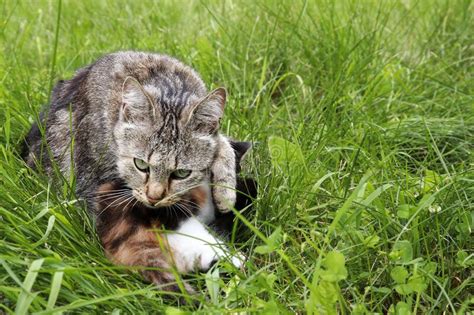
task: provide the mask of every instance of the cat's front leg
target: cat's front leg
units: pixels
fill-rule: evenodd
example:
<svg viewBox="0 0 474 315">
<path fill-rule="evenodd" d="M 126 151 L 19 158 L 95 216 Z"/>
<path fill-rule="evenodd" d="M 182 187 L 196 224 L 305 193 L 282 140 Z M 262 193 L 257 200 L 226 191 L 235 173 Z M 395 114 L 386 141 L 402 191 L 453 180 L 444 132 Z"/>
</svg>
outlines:
<svg viewBox="0 0 474 315">
<path fill-rule="evenodd" d="M 242 268 L 245 257 L 241 254 L 232 255 L 224 243 L 211 234 L 197 218 L 191 217 L 181 223 L 177 230 L 167 234 L 167 241 L 173 256 L 174 262 L 178 270 L 184 273 L 199 270 L 206 271 L 212 267 L 212 265 L 220 259 L 229 258 L 233 265 L 238 268 Z"/>
<path fill-rule="evenodd" d="M 218 135 L 217 141 L 218 143 L 218 149 L 211 169 L 212 177 L 212 195 L 217 208 L 221 213 L 229 212 L 234 205 L 236 200 L 236 159 L 234 150 L 231 145 L 229 140 L 222 135 Z"/>
</svg>

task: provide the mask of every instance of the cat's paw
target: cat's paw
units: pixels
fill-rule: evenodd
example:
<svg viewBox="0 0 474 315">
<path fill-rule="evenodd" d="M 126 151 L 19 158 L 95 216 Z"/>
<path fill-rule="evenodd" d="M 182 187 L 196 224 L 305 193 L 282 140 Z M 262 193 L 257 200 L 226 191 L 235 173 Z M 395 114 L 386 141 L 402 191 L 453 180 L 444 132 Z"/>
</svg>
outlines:
<svg viewBox="0 0 474 315">
<path fill-rule="evenodd" d="M 235 189 L 219 186 L 214 186 L 212 191 L 213 195 L 214 202 L 219 212 L 224 213 L 230 212 L 232 208 L 235 204 L 237 196 Z"/>
<path fill-rule="evenodd" d="M 212 246 L 208 246 L 212 251 L 206 250 L 206 252 L 201 254 L 200 258 L 199 269 L 202 271 L 207 271 L 215 264 L 220 260 L 228 259 L 230 263 L 231 262 L 233 266 L 239 269 L 243 267 L 246 258 L 243 254 L 239 252 L 234 255 L 230 255 L 229 251 L 223 247 L 216 248 Z"/>
</svg>

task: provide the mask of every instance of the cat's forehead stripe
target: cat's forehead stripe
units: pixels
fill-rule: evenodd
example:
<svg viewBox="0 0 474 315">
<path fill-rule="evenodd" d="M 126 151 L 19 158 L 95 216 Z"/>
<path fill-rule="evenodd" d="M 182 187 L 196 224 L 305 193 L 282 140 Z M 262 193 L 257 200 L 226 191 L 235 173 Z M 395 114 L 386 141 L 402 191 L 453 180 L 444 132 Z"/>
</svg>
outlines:
<svg viewBox="0 0 474 315">
<path fill-rule="evenodd" d="M 201 91 L 196 84 L 188 84 L 189 76 L 180 71 L 164 74 L 161 73 L 151 78 L 146 84 L 153 87 L 154 90 L 152 94 L 158 106 L 160 106 L 166 111 L 175 111 L 178 115 L 182 108 L 188 105 L 188 102 L 191 96 L 198 98 L 203 96 Z"/>
<path fill-rule="evenodd" d="M 155 131 L 150 135 L 149 140 L 149 146 L 152 151 L 154 150 L 159 146 L 165 144 L 176 144 L 176 142 L 179 137 L 179 129 L 177 124 L 178 122 L 174 113 L 173 112 L 169 112 L 164 115 L 163 123 L 160 128 Z"/>
</svg>

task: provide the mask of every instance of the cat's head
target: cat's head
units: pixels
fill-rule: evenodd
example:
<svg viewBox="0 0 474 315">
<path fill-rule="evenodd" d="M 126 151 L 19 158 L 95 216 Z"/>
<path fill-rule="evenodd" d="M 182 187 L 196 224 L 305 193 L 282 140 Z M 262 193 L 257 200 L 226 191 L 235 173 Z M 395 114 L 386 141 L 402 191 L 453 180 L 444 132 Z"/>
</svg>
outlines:
<svg viewBox="0 0 474 315">
<path fill-rule="evenodd" d="M 139 84 L 135 79 L 128 79 L 124 84 L 122 102 L 118 121 L 115 126 L 114 135 L 117 147 L 117 169 L 122 179 L 133 192 L 134 197 L 145 205 L 157 207 L 169 206 L 185 199 L 189 194 L 196 193 L 195 189 L 210 179 L 210 169 L 217 147 L 215 136 L 219 127 L 219 122 L 223 114 L 227 94 L 223 88 L 217 89 L 206 95 L 197 95 L 193 93 L 183 93 L 165 94 L 153 84 Z"/>
</svg>

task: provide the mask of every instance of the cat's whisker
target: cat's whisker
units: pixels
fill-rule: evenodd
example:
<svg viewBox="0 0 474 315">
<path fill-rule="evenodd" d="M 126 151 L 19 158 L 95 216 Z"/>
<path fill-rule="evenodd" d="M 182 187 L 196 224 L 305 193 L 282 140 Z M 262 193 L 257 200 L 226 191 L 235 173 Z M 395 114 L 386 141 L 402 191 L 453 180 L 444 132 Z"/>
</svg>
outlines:
<svg viewBox="0 0 474 315">
<path fill-rule="evenodd" d="M 114 192 L 126 191 L 130 191 L 132 189 L 128 188 L 123 188 L 125 189 L 115 189 L 102 191 L 98 191 L 97 194 L 104 194 Z"/>
<path fill-rule="evenodd" d="M 134 201 L 134 199 L 137 200 L 134 198 L 133 197 L 132 195 L 129 201 L 128 201 L 126 205 L 122 208 L 122 212 L 124 212 L 128 209 L 129 209 L 128 207 L 130 203 Z M 132 206 L 130 209 L 133 208 Z"/>
<path fill-rule="evenodd" d="M 100 196 L 100 201 L 102 202 L 113 199 L 118 199 L 120 197 L 126 197 L 131 196 L 131 194 L 127 194 L 123 193 L 123 194 L 112 196 L 106 196 L 105 198 L 101 197 Z"/>
<path fill-rule="evenodd" d="M 104 198 L 102 197 L 112 196 L 124 194 L 128 194 L 131 192 L 129 191 L 123 191 L 121 192 L 115 192 L 99 195 L 99 197 Z"/>
<path fill-rule="evenodd" d="M 180 202 L 191 204 L 196 206 L 200 207 L 200 205 L 192 200 L 190 199 L 181 199 Z"/>
<path fill-rule="evenodd" d="M 126 198 L 123 200 L 128 200 L 128 197 L 127 196 L 123 196 L 121 197 L 120 197 L 115 200 L 108 205 L 103 209 L 101 211 L 97 216 L 99 216 L 103 214 L 107 209 L 113 206 L 114 207 L 119 206 L 115 204 L 121 199 Z"/>
<path fill-rule="evenodd" d="M 183 213 L 188 217 L 194 216 L 193 215 L 193 214 L 191 210 L 190 210 L 184 205 L 177 203 L 174 205 Z"/>
<path fill-rule="evenodd" d="M 114 191 L 98 193 L 98 196 L 103 196 L 114 195 L 126 193 L 131 193 L 132 190 L 130 189 L 126 189 L 128 190 Z"/>
<path fill-rule="evenodd" d="M 179 220 L 179 213 L 183 213 L 181 212 L 183 211 L 178 208 L 173 208 L 173 210 L 175 214 L 176 219 Z"/>
<path fill-rule="evenodd" d="M 187 217 L 189 217 L 187 213 L 177 205 L 174 206 L 177 206 L 173 208 L 175 212 L 178 210 L 180 210 L 178 211 L 182 213 Z M 176 217 L 178 218 L 177 214 Z"/>
<path fill-rule="evenodd" d="M 193 215 L 193 212 L 187 205 L 181 204 L 178 206 L 183 209 L 188 213 L 191 215 Z"/>
<path fill-rule="evenodd" d="M 190 215 L 192 215 L 193 214 L 191 210 L 185 205 L 181 204 L 178 203 L 178 205 L 177 203 L 178 207 Z"/>
<path fill-rule="evenodd" d="M 127 195 L 123 196 L 117 198 L 110 203 L 110 206 L 118 207 L 120 205 L 125 201 L 123 200 L 129 200 L 127 199 L 131 197 Z"/>
<path fill-rule="evenodd" d="M 128 195 L 132 193 L 131 190 L 127 190 L 129 191 L 112 192 L 102 194 L 98 194 L 97 193 L 96 198 L 104 199 L 102 198 L 111 197 L 124 195 Z"/>
<path fill-rule="evenodd" d="M 121 207 L 124 203 L 134 199 L 133 195 L 125 195 L 127 196 L 122 196 L 113 201 L 106 207 L 100 212 L 98 216 L 102 215 L 108 208 L 112 207 L 117 208 Z M 122 207 L 122 212 L 124 211 L 126 207 Z"/>
<path fill-rule="evenodd" d="M 195 202 L 191 200 L 185 199 L 183 199 L 179 201 L 180 203 L 189 205 L 195 207 L 199 209 L 202 206 L 200 205 Z"/>
<path fill-rule="evenodd" d="M 102 203 L 108 203 L 107 207 L 103 210 L 110 208 L 108 207 L 113 207 L 117 208 L 118 207 L 124 202 L 130 198 L 130 196 L 122 196 L 120 197 L 110 201 L 102 201 Z"/>
<path fill-rule="evenodd" d="M 136 206 L 139 201 L 137 198 L 136 200 L 132 206 L 131 205 L 131 209 L 132 209 Z"/>
<path fill-rule="evenodd" d="M 173 210 L 173 213 L 177 221 L 178 219 L 179 221 L 178 211 L 175 207 L 170 208 Z"/>
<path fill-rule="evenodd" d="M 170 213 L 177 219 L 175 220 L 178 220 L 178 216 L 175 208 L 173 207 L 168 206 L 167 208 L 168 208 Z"/>
<path fill-rule="evenodd" d="M 128 203 L 134 199 L 131 197 L 130 197 L 124 200 L 118 205 L 117 204 L 116 208 L 121 208 L 119 209 L 117 210 L 121 210 L 122 213 L 126 212 Z M 127 204 L 124 207 L 124 205 L 126 202 Z"/>
<path fill-rule="evenodd" d="M 117 199 L 121 197 L 128 196 L 132 195 L 131 194 L 121 193 L 123 194 L 115 195 L 111 196 L 97 197 L 96 198 L 97 201 L 101 202 L 113 199 Z"/>
<path fill-rule="evenodd" d="M 189 210 L 187 207 L 200 209 L 201 205 L 200 205 L 195 202 L 191 200 L 185 199 L 181 199 L 178 203 L 186 207 L 191 213 L 192 211 L 193 210 Z"/>
</svg>

